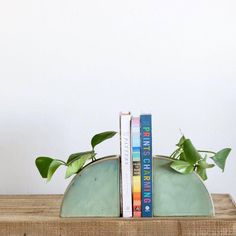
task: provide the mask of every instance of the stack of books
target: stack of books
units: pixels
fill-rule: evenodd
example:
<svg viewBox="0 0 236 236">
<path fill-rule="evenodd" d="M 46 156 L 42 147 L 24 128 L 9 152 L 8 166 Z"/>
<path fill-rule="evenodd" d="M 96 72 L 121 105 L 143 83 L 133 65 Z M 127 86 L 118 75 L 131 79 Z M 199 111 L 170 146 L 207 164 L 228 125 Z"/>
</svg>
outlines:
<svg viewBox="0 0 236 236">
<path fill-rule="evenodd" d="M 130 113 L 120 113 L 120 139 L 121 165 L 122 207 L 123 217 L 152 217 L 152 123 L 150 114 L 143 114 L 138 117 L 132 117 Z"/>
</svg>

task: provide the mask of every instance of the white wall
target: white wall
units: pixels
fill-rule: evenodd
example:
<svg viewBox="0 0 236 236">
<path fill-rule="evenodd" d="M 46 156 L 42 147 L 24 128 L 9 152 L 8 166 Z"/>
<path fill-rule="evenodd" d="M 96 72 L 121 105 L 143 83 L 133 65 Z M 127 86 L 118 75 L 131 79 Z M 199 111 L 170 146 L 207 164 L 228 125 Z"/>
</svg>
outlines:
<svg viewBox="0 0 236 236">
<path fill-rule="evenodd" d="M 236 106 L 236 2 L 232 0 L 200 0 L 196 1 L 182 0 L 177 1 L 169 0 L 121 0 L 117 1 L 105 0 L 100 1 L 30 0 L 0 0 L 0 161 L 0 194 L 43 193 L 63 193 L 68 182 L 63 179 L 64 169 L 60 170 L 48 185 L 41 179 L 34 165 L 34 159 L 40 155 L 47 155 L 66 159 L 70 153 L 88 149 L 90 137 L 97 132 L 108 130 L 118 130 L 118 114 L 120 110 L 129 110 L 136 114 L 147 111 L 153 113 L 154 141 L 154 152 L 160 154 L 170 154 L 180 135 L 179 128 L 191 139 L 198 148 L 217 150 L 228 146 L 233 148 L 224 175 L 217 168 L 210 170 L 207 185 L 211 192 L 229 192 L 236 198 Z M 97 152 L 101 155 L 119 153 L 119 143 L 117 137 L 100 146 Z"/>
</svg>

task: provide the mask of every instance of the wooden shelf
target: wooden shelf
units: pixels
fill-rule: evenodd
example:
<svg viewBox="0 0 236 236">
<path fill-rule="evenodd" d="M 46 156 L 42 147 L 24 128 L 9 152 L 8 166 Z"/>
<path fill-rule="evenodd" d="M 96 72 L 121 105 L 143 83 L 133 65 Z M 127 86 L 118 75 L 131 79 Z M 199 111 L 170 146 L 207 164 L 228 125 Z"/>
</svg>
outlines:
<svg viewBox="0 0 236 236">
<path fill-rule="evenodd" d="M 215 207 L 216 216 L 212 217 L 165 217 L 151 218 L 147 219 L 143 218 L 138 219 L 134 218 L 130 219 L 118 218 L 60 218 L 59 215 L 60 204 L 62 199 L 62 195 L 0 195 L 0 236 L 13 236 L 17 235 L 26 236 L 32 236 L 36 235 L 45 236 L 85 235 L 96 236 L 112 236 L 121 235 L 132 236 L 143 235 L 147 236 L 151 235 L 172 236 L 178 235 L 195 236 L 211 235 L 232 236 L 236 236 L 236 207 L 230 195 L 226 194 L 212 194 Z"/>
</svg>

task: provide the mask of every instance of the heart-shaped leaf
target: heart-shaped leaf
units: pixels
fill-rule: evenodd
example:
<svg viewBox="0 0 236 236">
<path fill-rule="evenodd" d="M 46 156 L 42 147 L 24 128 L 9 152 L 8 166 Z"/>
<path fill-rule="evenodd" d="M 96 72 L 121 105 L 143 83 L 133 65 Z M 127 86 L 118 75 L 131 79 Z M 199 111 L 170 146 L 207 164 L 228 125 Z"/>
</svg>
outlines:
<svg viewBox="0 0 236 236">
<path fill-rule="evenodd" d="M 230 148 L 226 148 L 224 149 L 223 149 L 218 152 L 212 157 L 211 158 L 215 163 L 222 171 L 223 173 L 225 168 L 225 163 L 228 156 L 231 151 L 231 149 Z"/>
<path fill-rule="evenodd" d="M 48 172 L 49 167 L 51 163 L 53 160 L 52 158 L 48 157 L 38 157 L 37 159 L 36 157 L 35 163 L 41 176 L 43 177 L 41 178 L 47 178 Z"/>
<path fill-rule="evenodd" d="M 201 159 L 201 155 L 199 153 L 193 145 L 190 139 L 186 139 L 184 142 L 182 147 L 184 152 L 186 161 L 192 164 L 193 165 Z"/>
<path fill-rule="evenodd" d="M 115 135 L 116 135 L 117 132 L 113 131 L 108 131 L 101 133 L 97 134 L 94 136 L 93 137 L 91 141 L 92 148 L 94 149 L 95 146 L 104 141 L 111 138 Z"/>
<path fill-rule="evenodd" d="M 74 174 L 76 174 L 81 168 L 82 170 L 82 168 L 88 159 L 92 158 L 94 154 L 92 153 L 86 153 L 82 155 L 81 155 L 79 159 L 72 162 L 68 166 L 66 172 L 65 178 L 68 178 Z"/>
<path fill-rule="evenodd" d="M 54 159 L 51 163 L 49 167 L 47 177 L 47 181 L 50 181 L 52 177 L 55 172 L 59 167 L 59 166 L 64 165 L 66 164 L 64 162 L 60 160 Z"/>
<path fill-rule="evenodd" d="M 69 165 L 73 162 L 79 159 L 83 156 L 87 154 L 91 154 L 91 155 L 95 154 L 94 151 L 88 151 L 86 152 L 81 152 L 75 153 L 70 155 L 67 161 L 67 165 Z"/>
<path fill-rule="evenodd" d="M 183 174 L 187 174 L 193 172 L 194 168 L 195 167 L 191 164 L 187 162 L 179 160 L 175 160 L 177 161 L 173 161 L 170 166 L 173 169 L 178 172 Z"/>
</svg>

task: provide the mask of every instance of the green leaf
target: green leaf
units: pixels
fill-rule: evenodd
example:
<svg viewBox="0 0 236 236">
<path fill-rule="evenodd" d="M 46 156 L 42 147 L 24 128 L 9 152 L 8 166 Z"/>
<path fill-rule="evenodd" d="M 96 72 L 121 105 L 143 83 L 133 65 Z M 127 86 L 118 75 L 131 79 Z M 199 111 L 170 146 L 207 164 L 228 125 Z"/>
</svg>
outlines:
<svg viewBox="0 0 236 236">
<path fill-rule="evenodd" d="M 64 165 L 66 164 L 64 162 L 60 160 L 54 159 L 51 163 L 48 170 L 47 179 L 48 183 L 50 181 L 53 175 L 58 168 L 59 166 Z"/>
<path fill-rule="evenodd" d="M 223 149 L 218 152 L 212 157 L 210 157 L 215 163 L 222 171 L 223 172 L 224 172 L 226 160 L 228 156 L 231 151 L 231 149 L 230 148 L 227 148 Z"/>
<path fill-rule="evenodd" d="M 117 132 L 113 131 L 108 131 L 101 133 L 97 134 L 94 136 L 93 137 L 91 141 L 92 148 L 93 148 L 100 143 L 106 140 L 111 138 L 115 135 L 116 135 Z"/>
<path fill-rule="evenodd" d="M 88 151 L 86 152 L 81 152 L 75 153 L 70 155 L 67 161 L 67 165 L 69 165 L 73 162 L 79 159 L 83 156 L 87 154 L 92 154 L 90 155 L 95 154 L 94 151 Z"/>
<path fill-rule="evenodd" d="M 53 160 L 52 158 L 48 157 L 38 157 L 37 159 L 36 157 L 35 163 L 41 176 L 43 177 L 41 178 L 47 178 L 48 172 L 49 167 L 51 163 Z"/>
<path fill-rule="evenodd" d="M 204 168 L 199 165 L 198 167 L 197 165 L 197 170 L 196 171 L 202 179 L 203 181 L 207 180 L 208 176 L 207 178 L 206 169 L 207 168 Z"/>
<path fill-rule="evenodd" d="M 184 152 L 182 152 L 179 157 L 179 160 L 186 161 L 186 158 Z"/>
<path fill-rule="evenodd" d="M 79 159 L 72 162 L 68 166 L 66 172 L 65 178 L 68 178 L 72 176 L 72 175 L 77 173 L 84 165 L 88 159 L 92 158 L 94 154 L 90 153 L 86 153 L 82 155 L 81 155 Z"/>
<path fill-rule="evenodd" d="M 169 166 L 173 169 L 178 172 L 183 174 L 187 174 L 193 172 L 194 168 L 195 167 L 191 164 L 187 162 L 179 160 L 175 160 L 177 161 L 173 161 L 173 163 Z"/>
<path fill-rule="evenodd" d="M 182 146 L 186 139 L 184 135 L 180 138 L 180 139 L 178 143 L 177 145 L 176 143 L 176 146 L 181 147 L 182 147 Z"/>
<path fill-rule="evenodd" d="M 186 161 L 192 164 L 193 165 L 201 159 L 201 155 L 199 153 L 195 148 L 192 143 L 190 139 L 185 139 L 185 140 L 182 147 L 185 155 Z"/>
</svg>

